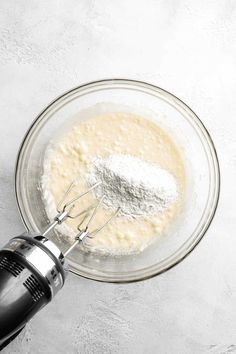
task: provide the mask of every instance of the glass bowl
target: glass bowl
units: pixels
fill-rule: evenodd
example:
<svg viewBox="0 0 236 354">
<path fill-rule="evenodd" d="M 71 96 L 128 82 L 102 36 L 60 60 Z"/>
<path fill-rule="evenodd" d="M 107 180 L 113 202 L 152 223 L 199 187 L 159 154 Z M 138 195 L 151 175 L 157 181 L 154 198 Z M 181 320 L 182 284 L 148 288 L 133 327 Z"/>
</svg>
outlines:
<svg viewBox="0 0 236 354">
<path fill-rule="evenodd" d="M 86 111 L 92 107 L 102 107 L 103 112 L 108 112 L 120 109 L 135 113 L 139 112 L 165 129 L 176 143 L 183 157 L 186 175 L 186 189 L 182 208 L 177 218 L 164 235 L 138 255 L 114 257 L 90 253 L 86 253 L 78 247 L 72 252 L 68 258 L 70 270 L 79 275 L 96 280 L 112 282 L 127 282 L 145 279 L 161 273 L 177 264 L 189 254 L 203 237 L 213 219 L 217 206 L 219 196 L 220 182 L 219 166 L 216 152 L 211 137 L 202 123 L 193 111 L 179 99 L 165 90 L 143 82 L 120 79 L 111 79 L 89 83 L 75 88 L 59 97 L 47 106 L 34 121 L 23 140 L 17 159 L 15 181 L 16 198 L 23 221 L 27 229 L 31 231 L 42 232 L 49 222 L 41 196 L 40 185 L 45 151 L 50 141 L 56 137 L 74 117 L 79 112 Z M 57 232 L 52 232 L 50 238 L 64 251 L 68 246 L 63 238 L 59 237 Z M 83 114 L 79 115 L 83 120 Z"/>
</svg>

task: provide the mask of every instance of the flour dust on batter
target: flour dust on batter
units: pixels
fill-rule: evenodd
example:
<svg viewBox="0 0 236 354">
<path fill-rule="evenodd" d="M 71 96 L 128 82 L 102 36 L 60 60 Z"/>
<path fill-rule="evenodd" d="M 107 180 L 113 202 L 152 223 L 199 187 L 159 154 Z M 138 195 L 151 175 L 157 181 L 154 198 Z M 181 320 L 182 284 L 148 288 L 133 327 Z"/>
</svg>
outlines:
<svg viewBox="0 0 236 354">
<path fill-rule="evenodd" d="M 167 133 L 151 120 L 129 113 L 102 114 L 74 124 L 69 130 L 49 147 L 45 156 L 44 167 L 44 173 L 42 179 L 42 188 L 45 205 L 49 218 L 55 215 L 55 206 L 73 179 L 78 181 L 76 188 L 71 193 L 70 197 L 75 197 L 90 187 L 92 170 L 96 172 L 93 176 L 97 177 L 97 166 L 107 167 L 108 162 L 118 170 L 120 165 L 120 175 L 123 179 L 125 167 L 130 176 L 132 170 L 120 162 L 134 161 L 135 168 L 144 169 L 149 167 L 164 178 L 167 174 L 171 180 L 174 198 L 170 199 L 161 209 L 156 203 L 157 208 L 152 208 L 153 212 L 146 212 L 146 214 L 132 215 L 121 213 L 93 239 L 86 242 L 86 246 L 89 251 L 118 255 L 139 253 L 153 242 L 162 236 L 174 221 L 179 211 L 184 191 L 184 167 L 178 150 L 174 143 Z M 113 196 L 110 200 L 99 207 L 92 229 L 103 225 L 114 212 L 112 200 L 116 201 L 116 207 L 118 202 L 114 198 L 114 180 L 107 190 L 107 198 Z M 67 227 L 63 229 L 66 237 L 72 242 L 73 236 L 77 231 L 78 219 L 67 219 L 66 223 Z M 93 192 L 81 199 L 76 208 L 80 211 L 95 203 L 99 195 Z M 143 172 L 145 183 L 139 180 L 140 186 L 154 182 Z M 152 197 L 153 202 L 158 201 L 157 194 L 155 201 Z M 103 180 L 105 175 L 100 175 Z M 163 197 L 158 198 L 163 202 Z"/>
</svg>

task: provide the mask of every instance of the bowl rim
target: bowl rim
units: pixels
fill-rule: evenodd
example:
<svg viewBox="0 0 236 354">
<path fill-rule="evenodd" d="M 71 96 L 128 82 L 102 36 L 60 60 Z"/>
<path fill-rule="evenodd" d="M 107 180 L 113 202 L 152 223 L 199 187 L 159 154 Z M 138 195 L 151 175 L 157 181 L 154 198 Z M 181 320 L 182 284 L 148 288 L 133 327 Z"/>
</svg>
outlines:
<svg viewBox="0 0 236 354">
<path fill-rule="evenodd" d="M 19 147 L 15 163 L 14 184 L 15 196 L 18 209 L 23 223 L 27 230 L 28 231 L 32 230 L 30 222 L 27 222 L 27 213 L 24 212 L 23 202 L 20 196 L 19 169 L 25 145 L 30 135 L 43 116 L 54 104 L 77 91 L 90 87 L 108 84 L 126 84 L 135 85 L 158 92 L 161 92 L 172 98 L 185 108 L 192 114 L 192 118 L 202 130 L 206 134 L 208 146 L 211 148 L 212 155 L 215 165 L 215 192 L 214 190 L 213 209 L 211 206 L 210 214 L 202 230 L 200 230 L 200 234 L 182 255 L 170 264 L 159 270 L 153 271 L 151 273 L 140 276 L 135 275 L 124 278 L 115 276 L 113 278 L 101 272 L 98 275 L 83 271 L 78 271 L 71 263 L 69 270 L 73 273 L 82 277 L 103 282 L 124 283 L 134 282 L 148 279 L 161 274 L 172 268 L 184 260 L 195 248 L 203 238 L 210 226 L 215 215 L 218 206 L 220 194 L 221 184 L 220 167 L 217 152 L 213 141 L 209 132 L 202 121 L 192 109 L 184 102 L 179 98 L 170 92 L 153 84 L 138 80 L 119 78 L 108 78 L 100 80 L 88 82 L 75 87 L 58 96 L 47 105 L 36 117 L 32 122 L 25 134 Z M 191 238 L 189 237 L 186 242 Z"/>
</svg>

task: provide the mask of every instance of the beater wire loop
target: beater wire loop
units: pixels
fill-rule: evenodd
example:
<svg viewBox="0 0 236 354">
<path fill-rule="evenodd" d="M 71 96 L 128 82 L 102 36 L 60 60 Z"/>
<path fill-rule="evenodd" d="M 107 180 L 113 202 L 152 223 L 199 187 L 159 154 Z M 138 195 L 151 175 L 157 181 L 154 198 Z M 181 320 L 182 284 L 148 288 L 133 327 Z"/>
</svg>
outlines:
<svg viewBox="0 0 236 354">
<path fill-rule="evenodd" d="M 80 194 L 67 202 L 66 201 L 73 188 L 75 188 L 79 180 L 76 180 L 71 183 L 61 199 L 57 205 L 57 214 L 52 222 L 44 232 L 43 235 L 48 234 L 56 225 L 60 225 L 68 218 L 74 219 L 83 216 L 77 227 L 78 232 L 74 239 L 74 243 L 65 251 L 64 256 L 67 256 L 74 248 L 78 244 L 87 238 L 92 239 L 109 224 L 112 220 L 119 213 L 120 209 L 119 207 L 114 214 L 100 227 L 93 230 L 94 231 L 89 231 L 89 229 L 94 220 L 99 208 L 103 201 L 105 196 L 102 196 L 96 204 L 91 205 L 86 209 L 75 214 L 72 214 L 72 211 L 79 200 L 101 184 L 101 182 L 99 182 L 90 187 L 88 190 Z"/>
</svg>

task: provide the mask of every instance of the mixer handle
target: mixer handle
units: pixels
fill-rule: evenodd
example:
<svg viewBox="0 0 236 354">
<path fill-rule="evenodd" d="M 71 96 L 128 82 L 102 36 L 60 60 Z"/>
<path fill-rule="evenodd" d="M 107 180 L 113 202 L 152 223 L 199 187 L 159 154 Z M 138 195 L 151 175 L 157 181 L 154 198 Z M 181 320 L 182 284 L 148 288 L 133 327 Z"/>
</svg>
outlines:
<svg viewBox="0 0 236 354">
<path fill-rule="evenodd" d="M 23 327 L 8 339 L 2 343 L 2 346 L 0 342 L 0 351 L 2 350 L 16 338 L 22 331 L 25 327 L 24 325 Z"/>
<path fill-rule="evenodd" d="M 14 339 L 37 312 L 50 302 L 57 293 L 63 287 L 67 272 L 67 267 L 64 256 L 54 243 L 42 235 L 28 234 L 24 234 L 10 240 L 0 251 L 0 351 Z"/>
</svg>

